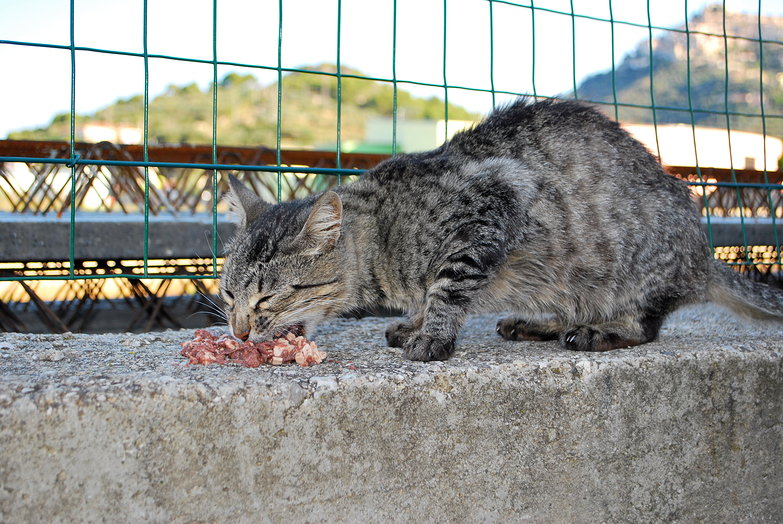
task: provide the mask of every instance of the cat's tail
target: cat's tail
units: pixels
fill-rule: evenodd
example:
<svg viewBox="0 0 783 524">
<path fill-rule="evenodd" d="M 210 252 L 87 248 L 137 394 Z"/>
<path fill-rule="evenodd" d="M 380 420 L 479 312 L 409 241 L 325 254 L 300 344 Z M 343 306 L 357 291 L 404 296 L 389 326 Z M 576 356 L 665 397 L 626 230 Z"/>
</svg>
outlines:
<svg viewBox="0 0 783 524">
<path fill-rule="evenodd" d="M 783 320 L 783 290 L 777 289 L 760 282 L 756 282 L 734 271 L 726 264 L 713 258 L 707 293 L 707 299 L 721 304 L 744 316 L 760 319 L 774 319 Z"/>
</svg>

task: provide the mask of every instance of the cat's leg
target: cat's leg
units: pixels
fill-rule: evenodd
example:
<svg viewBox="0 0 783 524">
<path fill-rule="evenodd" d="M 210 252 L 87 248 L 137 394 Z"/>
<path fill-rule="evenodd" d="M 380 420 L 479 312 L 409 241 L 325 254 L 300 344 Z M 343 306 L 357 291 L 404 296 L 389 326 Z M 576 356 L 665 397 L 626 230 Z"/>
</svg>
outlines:
<svg viewBox="0 0 783 524">
<path fill-rule="evenodd" d="M 409 332 L 407 339 L 403 345 L 404 355 L 411 360 L 427 361 L 448 359 L 454 351 L 457 336 L 474 300 L 478 298 L 505 259 L 505 254 L 497 233 L 476 228 L 472 233 L 463 229 L 463 238 L 468 240 L 463 248 L 454 251 L 441 265 L 437 272 L 433 283 L 427 290 L 425 303 L 421 313 L 421 326 Z"/>
<path fill-rule="evenodd" d="M 402 346 L 405 357 L 411 360 L 423 361 L 446 360 L 453 354 L 458 333 L 462 326 L 466 313 L 464 309 L 449 302 L 448 294 L 444 297 L 429 297 L 423 315 L 423 321 L 421 327 L 408 333 L 407 338 Z"/>
<path fill-rule="evenodd" d="M 533 321 L 528 319 L 517 317 L 508 317 L 498 321 L 496 328 L 496 332 L 505 340 L 516 341 L 528 340 L 529 341 L 536 341 L 557 340 L 563 329 L 562 324 L 555 319 L 539 321 Z"/>
<path fill-rule="evenodd" d="M 601 324 L 591 325 L 578 325 L 566 329 L 559 335 L 560 344 L 567 349 L 581 351 L 604 351 L 638 345 L 655 340 L 665 317 L 665 314 L 649 314 L 640 318 L 628 317 L 623 319 Z"/>
</svg>

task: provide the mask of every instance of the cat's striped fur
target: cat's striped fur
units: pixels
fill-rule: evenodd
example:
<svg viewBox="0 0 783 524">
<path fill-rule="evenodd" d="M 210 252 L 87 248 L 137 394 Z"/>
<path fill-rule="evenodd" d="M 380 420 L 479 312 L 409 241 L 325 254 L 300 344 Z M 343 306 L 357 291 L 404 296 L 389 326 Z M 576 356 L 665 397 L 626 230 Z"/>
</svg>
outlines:
<svg viewBox="0 0 783 524">
<path fill-rule="evenodd" d="M 667 175 L 654 157 L 618 125 L 587 106 L 575 102 L 522 100 L 498 110 L 472 129 L 461 132 L 435 151 L 394 156 L 363 175 L 359 181 L 302 200 L 274 205 L 264 204 L 233 177 L 228 200 L 242 224 L 230 245 L 220 284 L 235 335 L 261 339 L 286 326 L 301 325 L 308 330 L 325 318 L 354 310 L 383 306 L 407 310 L 410 319 L 387 330 L 388 344 L 403 347 L 406 357 L 417 360 L 448 359 L 466 314 L 481 311 L 514 311 L 514 317 L 499 321 L 497 331 L 506 339 L 557 339 L 568 349 L 598 351 L 653 341 L 666 315 L 683 304 L 714 299 L 744 313 L 782 318 L 783 293 L 741 278 L 711 258 L 687 184 Z"/>
</svg>

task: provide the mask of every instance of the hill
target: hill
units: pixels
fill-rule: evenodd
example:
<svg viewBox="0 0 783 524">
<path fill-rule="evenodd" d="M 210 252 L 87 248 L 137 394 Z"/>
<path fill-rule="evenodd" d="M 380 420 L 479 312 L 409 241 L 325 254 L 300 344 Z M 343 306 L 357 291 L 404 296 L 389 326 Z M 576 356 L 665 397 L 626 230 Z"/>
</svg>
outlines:
<svg viewBox="0 0 783 524">
<path fill-rule="evenodd" d="M 682 110 L 656 109 L 655 118 L 658 123 L 692 123 L 688 110 L 688 55 L 690 59 L 690 89 L 694 124 L 726 128 L 725 112 L 761 114 L 761 93 L 759 72 L 763 57 L 763 97 L 766 120 L 766 133 L 783 138 L 783 21 L 782 17 L 761 17 L 761 34 L 766 43 L 758 45 L 759 19 L 755 14 L 727 13 L 725 33 L 744 37 L 725 39 L 728 55 L 728 99 L 726 99 L 724 38 L 723 33 L 722 7 L 716 5 L 707 7 L 689 20 L 690 52 L 684 26 L 660 33 L 653 41 L 652 63 L 655 106 L 674 107 Z M 332 147 L 336 140 L 337 116 L 337 79 L 333 76 L 297 72 L 282 76 L 282 142 L 284 147 Z M 219 144 L 275 147 L 278 84 L 261 85 L 254 76 L 233 73 L 223 77 L 218 86 L 217 134 Z M 151 100 L 149 106 L 149 134 L 151 143 L 210 143 L 212 139 L 212 86 L 172 86 Z M 620 104 L 650 106 L 650 55 L 648 42 L 644 40 L 616 66 L 614 80 L 610 71 L 587 77 L 577 89 L 578 98 L 611 103 L 616 99 Z M 342 81 L 341 138 L 344 148 L 352 141 L 362 142 L 366 119 L 378 116 L 392 116 L 393 87 L 387 83 L 344 77 Z M 77 116 L 77 126 L 93 122 L 105 122 L 143 128 L 143 97 L 138 95 L 117 102 L 92 114 Z M 420 99 L 399 88 L 398 93 L 398 117 L 406 119 L 441 119 L 444 112 L 443 101 L 435 97 Z M 11 133 L 9 139 L 68 139 L 71 117 L 66 113 L 55 116 L 47 127 Z M 626 122 L 653 123 L 653 112 L 643 107 L 619 107 L 619 119 Z M 730 129 L 762 133 L 762 118 L 730 115 Z M 476 120 L 479 116 L 451 103 L 448 116 L 456 120 Z M 334 74 L 337 67 L 331 63 L 305 68 L 311 71 Z M 363 76 L 361 72 L 343 67 L 343 74 Z M 610 116 L 614 116 L 614 106 L 602 106 Z"/>
<path fill-rule="evenodd" d="M 232 73 L 225 76 L 218 84 L 217 134 L 219 143 L 226 145 L 276 147 L 278 83 L 262 86 L 254 76 Z M 337 123 L 337 80 L 335 76 L 295 72 L 282 77 L 282 142 L 284 147 L 309 147 L 336 143 Z M 194 83 L 183 86 L 170 85 L 165 92 L 151 99 L 149 105 L 149 135 L 151 143 L 210 143 L 212 139 L 213 98 L 211 85 L 203 89 Z M 392 115 L 394 91 L 391 84 L 367 80 L 343 77 L 341 84 L 341 139 L 344 144 L 364 139 L 364 122 L 371 117 Z M 90 115 L 77 115 L 77 126 L 98 122 L 143 127 L 143 97 L 138 95 L 117 102 Z M 436 97 L 420 98 L 398 88 L 398 118 L 415 119 L 441 119 L 444 113 L 444 102 Z M 56 115 L 47 127 L 8 134 L 10 139 L 66 140 L 70 133 L 70 114 Z M 479 119 L 478 115 L 450 103 L 449 114 L 450 119 L 467 120 Z M 337 67 L 328 63 L 305 69 L 334 74 Z M 342 74 L 363 76 L 361 72 L 343 67 Z"/>
<path fill-rule="evenodd" d="M 761 103 L 759 71 L 763 56 L 764 111 L 766 115 L 783 116 L 783 47 L 783 17 L 761 17 L 761 35 L 763 40 L 773 40 L 778 42 L 758 45 L 759 19 L 755 14 L 726 13 L 726 34 L 744 36 L 725 40 L 728 53 L 728 105 L 725 98 L 725 61 L 722 8 L 716 5 L 707 7 L 689 21 L 691 94 L 693 108 L 708 111 L 694 113 L 694 122 L 698 125 L 726 128 L 726 105 L 729 112 L 761 114 Z M 652 64 L 655 105 L 688 109 L 688 42 L 685 32 L 666 31 L 653 40 Z M 650 106 L 651 101 L 649 69 L 650 55 L 648 41 L 642 41 L 634 52 L 625 57 L 615 69 L 615 83 L 618 102 Z M 579 98 L 598 101 L 614 102 L 611 71 L 586 78 L 577 89 Z M 652 113 L 649 109 L 620 107 L 619 119 L 628 122 L 653 123 Z M 731 129 L 762 132 L 761 118 L 731 115 L 730 121 Z M 657 123 L 691 123 L 689 111 L 656 110 Z M 767 118 L 767 134 L 783 137 L 783 118 Z M 614 107 L 606 106 L 604 110 L 614 117 Z"/>
</svg>

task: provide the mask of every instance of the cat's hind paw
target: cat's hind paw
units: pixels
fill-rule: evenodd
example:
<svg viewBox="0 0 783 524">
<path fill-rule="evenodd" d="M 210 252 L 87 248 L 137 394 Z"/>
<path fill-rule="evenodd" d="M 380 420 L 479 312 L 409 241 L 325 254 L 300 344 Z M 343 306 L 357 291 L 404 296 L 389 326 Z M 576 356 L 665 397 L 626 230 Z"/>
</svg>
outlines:
<svg viewBox="0 0 783 524">
<path fill-rule="evenodd" d="M 572 329 L 565 331 L 560 337 L 560 342 L 563 347 L 570 350 L 595 352 L 604 351 L 632 346 L 642 343 L 641 341 L 619 336 L 617 334 L 596 329 L 590 326 L 577 326 Z"/>
<path fill-rule="evenodd" d="M 455 346 L 455 340 L 449 340 L 440 339 L 427 335 L 419 334 L 411 337 L 403 347 L 403 353 L 406 358 L 416 361 L 421 361 L 446 360 L 453 354 Z"/>
<path fill-rule="evenodd" d="M 402 348 L 411 337 L 415 329 L 413 325 L 409 322 L 399 322 L 388 325 L 385 333 L 387 344 L 391 347 L 397 347 Z"/>
<path fill-rule="evenodd" d="M 557 339 L 558 332 L 525 320 L 513 317 L 508 317 L 498 321 L 496 331 L 503 339 L 511 341 L 521 341 L 525 340 L 532 341 L 544 341 Z"/>
</svg>

